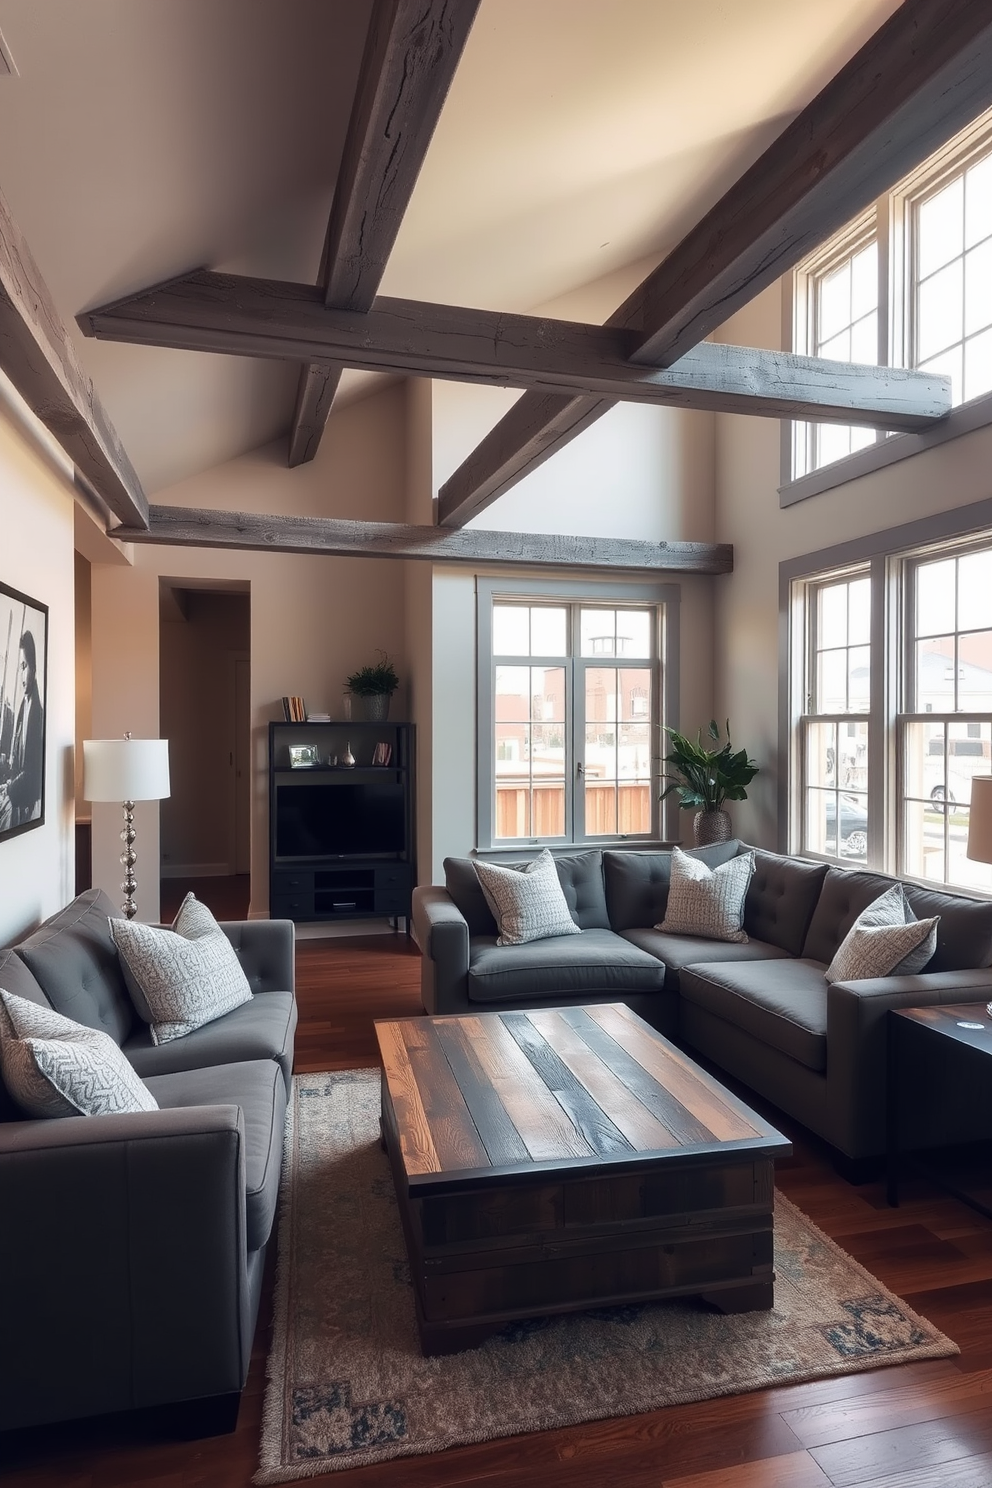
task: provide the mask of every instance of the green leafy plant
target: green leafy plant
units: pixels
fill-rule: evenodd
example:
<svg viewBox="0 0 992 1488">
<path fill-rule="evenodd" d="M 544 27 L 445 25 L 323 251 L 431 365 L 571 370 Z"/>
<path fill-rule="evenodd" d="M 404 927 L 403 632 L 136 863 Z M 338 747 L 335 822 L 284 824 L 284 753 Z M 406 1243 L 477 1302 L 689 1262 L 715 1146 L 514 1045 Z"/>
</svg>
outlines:
<svg viewBox="0 0 992 1488">
<path fill-rule="evenodd" d="M 715 747 L 709 749 L 703 744 L 700 729 L 695 742 L 671 727 L 666 727 L 671 747 L 671 752 L 663 757 L 663 778 L 672 781 L 662 793 L 662 800 L 674 792 L 678 794 L 681 806 L 708 810 L 721 809 L 725 800 L 746 800 L 746 787 L 758 772 L 758 766 L 748 756 L 745 750 L 734 751 L 731 741 L 729 719 L 726 724 L 726 743 L 720 744 L 721 732 L 715 720 L 711 720 L 707 734 Z"/>
<path fill-rule="evenodd" d="M 382 659 L 379 663 L 362 667 L 346 679 L 346 687 L 351 694 L 362 697 L 392 694 L 399 685 L 399 678 L 392 662 L 386 652 L 380 649 L 378 653 Z"/>
</svg>

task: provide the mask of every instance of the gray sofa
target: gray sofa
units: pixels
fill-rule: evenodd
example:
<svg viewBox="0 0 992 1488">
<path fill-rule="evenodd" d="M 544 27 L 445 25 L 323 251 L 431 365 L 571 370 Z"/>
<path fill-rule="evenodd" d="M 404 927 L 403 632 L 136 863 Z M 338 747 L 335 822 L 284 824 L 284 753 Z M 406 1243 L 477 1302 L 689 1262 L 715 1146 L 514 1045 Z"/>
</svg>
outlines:
<svg viewBox="0 0 992 1488">
<path fill-rule="evenodd" d="M 107 922 L 115 908 L 100 890 L 89 890 L 13 949 L 0 952 L 0 986 L 113 1036 L 161 1107 L 132 1115 L 82 1116 L 54 1120 L 24 1119 L 0 1081 L 0 1274 L 5 1278 L 0 1355 L 0 1430 L 148 1406 L 183 1406 L 175 1420 L 194 1434 L 233 1427 L 248 1368 L 267 1245 L 275 1218 L 296 1021 L 293 924 L 286 921 L 224 923 L 254 993 L 251 1001 L 187 1036 L 157 1047 L 133 1012 Z"/>
<path fill-rule="evenodd" d="M 414 933 L 423 954 L 423 1000 L 433 1014 L 622 1000 L 670 1038 L 704 1055 L 821 1136 L 835 1149 L 841 1168 L 855 1177 L 866 1160 L 876 1160 L 885 1150 L 886 1016 L 889 1008 L 985 1000 L 992 995 L 992 902 L 906 883 L 905 894 L 917 918 L 940 914 L 936 952 L 922 974 L 827 984 L 826 969 L 855 918 L 894 881 L 883 875 L 759 851 L 745 902 L 746 945 L 664 933 L 652 927 L 663 920 L 672 860 L 667 852 L 592 851 L 562 855 L 555 860 L 570 911 L 584 933 L 504 948 L 496 945 L 496 927 L 469 859 L 446 859 L 446 885 L 414 890 Z M 746 848 L 734 840 L 693 852 L 713 868 Z"/>
</svg>

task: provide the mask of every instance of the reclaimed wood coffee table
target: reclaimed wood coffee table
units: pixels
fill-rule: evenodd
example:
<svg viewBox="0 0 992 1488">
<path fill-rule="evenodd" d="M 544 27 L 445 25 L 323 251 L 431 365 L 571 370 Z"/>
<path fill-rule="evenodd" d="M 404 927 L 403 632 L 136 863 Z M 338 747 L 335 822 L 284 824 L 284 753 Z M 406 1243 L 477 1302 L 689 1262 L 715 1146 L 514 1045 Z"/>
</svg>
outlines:
<svg viewBox="0 0 992 1488">
<path fill-rule="evenodd" d="M 727 1313 L 772 1307 L 774 1158 L 791 1153 L 789 1142 L 623 1004 L 376 1022 L 382 1061 L 382 1135 L 390 1159 L 410 1260 L 423 1353 L 439 1354 L 475 1346 L 513 1319 L 587 1308 L 697 1294 Z"/>
</svg>

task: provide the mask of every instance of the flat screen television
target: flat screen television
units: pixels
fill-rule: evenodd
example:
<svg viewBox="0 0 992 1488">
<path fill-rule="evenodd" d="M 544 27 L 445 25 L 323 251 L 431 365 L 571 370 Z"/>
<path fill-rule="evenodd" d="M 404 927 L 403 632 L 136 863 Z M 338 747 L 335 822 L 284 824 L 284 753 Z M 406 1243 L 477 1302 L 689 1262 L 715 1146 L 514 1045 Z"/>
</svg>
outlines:
<svg viewBox="0 0 992 1488">
<path fill-rule="evenodd" d="M 407 851 L 407 817 L 404 784 L 394 780 L 363 781 L 353 780 L 331 783 L 304 781 L 276 785 L 275 803 L 275 860 L 294 861 L 349 857 L 400 857 Z"/>
</svg>

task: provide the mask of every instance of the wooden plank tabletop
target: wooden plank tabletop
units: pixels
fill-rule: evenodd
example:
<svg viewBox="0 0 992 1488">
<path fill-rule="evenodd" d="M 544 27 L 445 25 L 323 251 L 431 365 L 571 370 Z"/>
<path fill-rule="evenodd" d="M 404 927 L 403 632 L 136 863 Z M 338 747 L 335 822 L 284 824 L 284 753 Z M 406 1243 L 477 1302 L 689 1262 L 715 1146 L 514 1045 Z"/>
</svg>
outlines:
<svg viewBox="0 0 992 1488">
<path fill-rule="evenodd" d="M 375 1024 L 386 1084 L 395 1115 L 404 1170 L 412 1186 L 528 1171 L 625 1166 L 663 1157 L 673 1161 L 719 1150 L 788 1152 L 790 1143 L 623 1004 L 379 1021 Z"/>
</svg>

